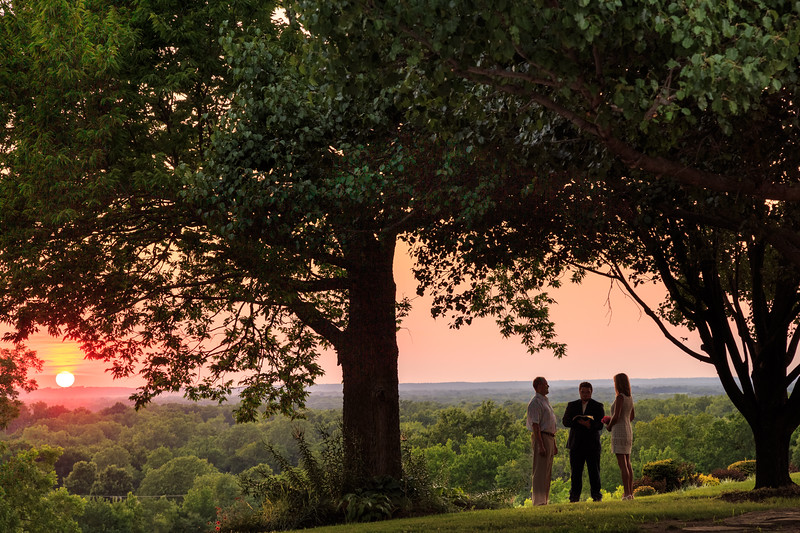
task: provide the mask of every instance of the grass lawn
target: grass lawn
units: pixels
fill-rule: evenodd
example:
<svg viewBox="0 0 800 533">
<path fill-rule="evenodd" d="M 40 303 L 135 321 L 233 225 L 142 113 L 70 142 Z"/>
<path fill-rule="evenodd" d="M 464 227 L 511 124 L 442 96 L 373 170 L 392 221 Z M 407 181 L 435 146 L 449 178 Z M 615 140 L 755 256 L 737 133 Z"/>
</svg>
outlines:
<svg viewBox="0 0 800 533">
<path fill-rule="evenodd" d="M 800 498 L 785 499 L 770 499 L 759 502 L 744 502 L 730 503 L 717 498 L 723 492 L 751 490 L 755 482 L 751 480 L 738 483 L 727 483 L 714 487 L 706 487 L 641 498 L 631 501 L 611 500 L 598 503 L 591 502 L 498 510 L 465 512 L 388 521 L 315 528 L 313 533 L 376 532 L 479 532 L 484 531 L 529 532 L 534 530 L 538 533 L 565 532 L 636 532 L 648 525 L 656 525 L 660 522 L 670 522 L 673 526 L 663 528 L 678 530 L 673 521 L 688 522 L 699 520 L 720 520 L 752 511 L 795 508 L 800 507 Z M 796 483 L 800 483 L 800 474 L 791 476 Z"/>
</svg>

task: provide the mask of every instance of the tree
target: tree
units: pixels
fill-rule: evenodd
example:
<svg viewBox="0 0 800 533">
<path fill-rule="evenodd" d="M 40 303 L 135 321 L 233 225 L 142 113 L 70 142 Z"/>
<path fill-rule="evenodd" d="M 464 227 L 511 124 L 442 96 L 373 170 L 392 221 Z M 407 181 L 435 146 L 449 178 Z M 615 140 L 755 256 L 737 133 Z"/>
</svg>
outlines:
<svg viewBox="0 0 800 533">
<path fill-rule="evenodd" d="M 91 491 L 91 495 L 104 496 L 115 496 L 117 497 L 124 496 L 133 491 L 133 477 L 126 469 L 113 465 L 109 465 L 99 472 L 96 480 L 92 486 Z"/>
<path fill-rule="evenodd" d="M 108 466 L 126 467 L 131 466 L 131 454 L 127 449 L 119 445 L 111 445 L 98 450 L 92 457 L 92 462 L 97 465 L 98 471 L 102 471 Z"/>
<path fill-rule="evenodd" d="M 210 2 L 190 8 L 179 2 L 136 2 L 126 7 L 91 1 L 66 5 L 32 0 L 3 4 L 2 42 L 8 67 L 2 78 L 5 129 L 0 156 L 0 264 L 0 314 L 16 326 L 11 338 L 22 341 L 38 328 L 79 341 L 88 357 L 107 360 L 117 377 L 139 372 L 148 381 L 136 396 L 140 406 L 162 391 L 184 390 L 190 398 L 224 399 L 238 386 L 240 420 L 252 419 L 263 403 L 269 412 L 291 413 L 306 397 L 305 387 L 322 373 L 314 358 L 320 348 L 335 348 L 344 376 L 343 420 L 348 471 L 356 478 L 401 474 L 396 328 L 407 302 L 397 302 L 392 267 L 398 238 L 419 233 L 460 211 L 483 210 L 481 176 L 505 172 L 496 160 L 421 139 L 405 126 L 392 88 L 402 80 L 395 69 L 369 69 L 360 58 L 372 53 L 363 47 L 341 55 L 298 25 L 290 10 L 287 23 L 271 21 L 274 6 L 256 2 Z M 549 345 L 550 326 L 540 304 L 523 310 L 535 317 L 529 325 L 531 343 Z"/>
<path fill-rule="evenodd" d="M 87 462 L 91 459 L 91 455 L 85 447 L 72 447 L 65 449 L 54 465 L 59 485 L 63 485 L 65 479 L 73 470 L 76 463 L 82 461 Z"/>
<path fill-rule="evenodd" d="M 219 473 L 216 468 L 205 460 L 192 456 L 181 456 L 170 460 L 160 467 L 147 472 L 138 489 L 138 494 L 146 496 L 168 496 L 185 495 L 194 484 L 196 478 L 209 474 Z"/>
<path fill-rule="evenodd" d="M 89 495 L 97 478 L 97 468 L 94 463 L 85 461 L 79 461 L 74 464 L 72 471 L 65 477 L 64 486 L 70 493 L 80 495 Z"/>
<path fill-rule="evenodd" d="M 235 475 L 218 473 L 205 475 L 196 478 L 183 501 L 181 508 L 182 512 L 189 516 L 196 516 L 201 524 L 205 524 L 213 522 L 217 515 L 217 509 L 226 508 L 234 503 L 242 495 Z"/>
<path fill-rule="evenodd" d="M 42 361 L 37 358 L 35 352 L 17 346 L 12 350 L 4 348 L 0 350 L 0 429 L 6 428 L 11 421 L 18 416 L 22 402 L 18 401 L 19 389 L 30 392 L 36 388 L 36 382 L 28 377 L 29 372 L 42 371 Z"/>
<path fill-rule="evenodd" d="M 85 502 L 85 509 L 79 520 L 82 531 L 103 531 L 111 533 L 143 533 L 155 531 L 153 523 L 146 520 L 145 513 L 142 505 L 135 496 L 130 495 L 126 498 L 110 501 L 100 498 L 88 498 Z"/>
<path fill-rule="evenodd" d="M 788 442 L 800 422 L 800 392 L 789 393 L 800 372 L 795 359 L 797 348 L 799 237 L 797 201 L 800 197 L 797 108 L 800 17 L 793 3 L 776 0 L 756 5 L 654 1 L 643 3 L 577 1 L 520 3 L 469 2 L 456 5 L 440 0 L 341 4 L 310 1 L 300 3 L 309 27 L 340 47 L 372 46 L 376 62 L 392 61 L 407 73 L 409 120 L 432 125 L 434 131 L 470 145 L 487 139 L 529 159 L 532 188 L 495 210 L 507 237 L 495 249 L 507 258 L 476 258 L 490 265 L 514 265 L 514 257 L 526 257 L 533 268 L 549 261 L 577 266 L 579 278 L 587 269 L 610 277 L 635 296 L 638 283 L 663 281 L 671 300 L 656 308 L 639 301 L 672 341 L 689 355 L 714 366 L 729 396 L 755 433 L 758 460 L 756 487 L 788 485 Z M 519 216 L 534 205 L 562 221 L 562 230 L 549 234 Z M 697 353 L 670 332 L 670 324 L 686 324 L 700 335 L 703 351 Z M 475 299 L 488 292 L 488 284 L 442 300 L 445 305 L 486 304 Z M 359 44 L 345 42 L 358 36 Z"/>
<path fill-rule="evenodd" d="M 83 511 L 83 502 L 79 497 L 70 495 L 63 489 L 54 489 L 56 478 L 54 464 L 60 454 L 60 449 L 44 446 L 38 449 L 23 450 L 11 455 L 4 444 L 0 446 L 0 527 L 3 531 L 41 533 L 60 531 L 67 533 L 78 533 L 80 529 L 75 519 Z"/>
</svg>

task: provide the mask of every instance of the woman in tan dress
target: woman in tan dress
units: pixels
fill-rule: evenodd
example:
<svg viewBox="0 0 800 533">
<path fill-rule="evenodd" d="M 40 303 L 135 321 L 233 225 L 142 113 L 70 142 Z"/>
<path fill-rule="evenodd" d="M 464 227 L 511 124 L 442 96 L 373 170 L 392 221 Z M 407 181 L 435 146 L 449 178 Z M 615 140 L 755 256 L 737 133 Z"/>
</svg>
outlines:
<svg viewBox="0 0 800 533">
<path fill-rule="evenodd" d="M 632 443 L 632 433 L 631 422 L 634 418 L 634 409 L 629 378 L 625 373 L 616 374 L 613 379 L 616 393 L 616 397 L 611 407 L 612 415 L 607 427 L 611 434 L 611 442 L 612 452 L 616 454 L 622 478 L 624 493 L 623 499 L 633 499 L 633 473 L 630 458 Z"/>
</svg>

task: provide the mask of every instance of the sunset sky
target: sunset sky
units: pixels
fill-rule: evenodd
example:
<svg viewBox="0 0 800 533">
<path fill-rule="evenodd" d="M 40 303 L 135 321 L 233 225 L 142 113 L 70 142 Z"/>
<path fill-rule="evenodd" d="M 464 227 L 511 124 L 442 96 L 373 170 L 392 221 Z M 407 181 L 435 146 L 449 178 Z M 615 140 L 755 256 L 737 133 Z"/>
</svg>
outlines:
<svg viewBox="0 0 800 533">
<path fill-rule="evenodd" d="M 619 288 L 609 289 L 609 280 L 590 276 L 580 285 L 567 284 L 553 294 L 558 303 L 551 311 L 560 339 L 568 344 L 568 355 L 560 361 L 547 352 L 529 355 L 517 339 L 503 339 L 492 319 L 486 319 L 460 330 L 451 330 L 445 321 L 430 318 L 430 299 L 415 298 L 413 310 L 398 333 L 400 381 L 405 383 L 465 381 L 525 381 L 536 375 L 545 375 L 549 380 L 572 379 L 610 379 L 615 373 L 626 372 L 633 378 L 680 377 L 712 377 L 716 375 L 712 366 L 701 363 L 684 354 L 667 341 L 656 327 Z M 139 379 L 113 380 L 101 362 L 85 360 L 76 345 L 42 334 L 31 340 L 30 345 L 45 362 L 45 369 L 37 378 L 40 387 L 56 387 L 55 376 L 62 371 L 74 373 L 76 386 L 136 386 L 141 383 Z M 398 256 L 396 275 L 399 296 L 415 296 L 415 284 L 401 249 Z M 341 383 L 341 376 L 334 353 L 325 353 L 320 360 L 326 374 L 318 383 Z M 650 292 L 650 302 L 655 304 L 660 291 L 655 286 Z"/>
</svg>

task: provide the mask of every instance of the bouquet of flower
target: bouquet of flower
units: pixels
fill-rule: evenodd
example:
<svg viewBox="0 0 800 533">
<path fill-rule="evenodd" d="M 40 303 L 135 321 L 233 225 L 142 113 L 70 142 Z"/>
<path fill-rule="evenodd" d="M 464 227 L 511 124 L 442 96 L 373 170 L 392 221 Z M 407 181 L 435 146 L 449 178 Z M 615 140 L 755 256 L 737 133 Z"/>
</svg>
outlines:
<svg viewBox="0 0 800 533">
<path fill-rule="evenodd" d="M 602 424 L 610 431 L 610 428 L 608 428 L 608 423 L 610 422 L 611 418 L 610 416 L 606 415 L 601 420 Z"/>
</svg>

